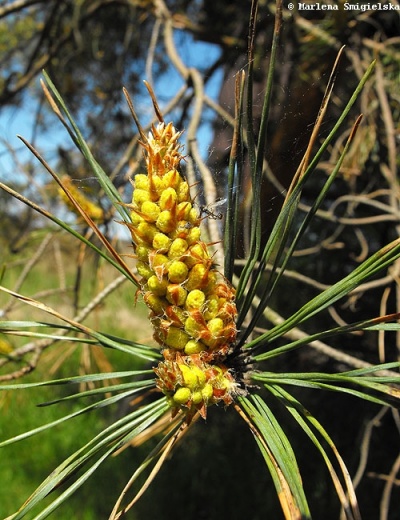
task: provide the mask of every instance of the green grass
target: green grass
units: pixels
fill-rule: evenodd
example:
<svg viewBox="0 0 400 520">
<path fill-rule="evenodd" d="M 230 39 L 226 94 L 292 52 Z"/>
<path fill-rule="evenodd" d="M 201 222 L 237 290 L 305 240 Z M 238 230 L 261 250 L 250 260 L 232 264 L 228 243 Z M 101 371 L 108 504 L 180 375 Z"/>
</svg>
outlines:
<svg viewBox="0 0 400 520">
<path fill-rule="evenodd" d="M 77 417 L 53 429 L 2 449 L 0 461 L 0 519 L 10 515 L 57 465 L 115 419 L 123 411 L 114 407 L 110 411 L 104 409 Z M 140 449 L 125 450 L 122 456 L 109 459 L 88 483 L 54 514 L 60 520 L 87 520 L 107 518 L 112 505 L 131 474 L 131 468 L 144 457 Z M 38 404 L 50 401 L 65 394 L 69 387 L 52 387 L 2 393 L 0 403 L 0 438 L 4 440 L 59 418 L 88 404 L 88 401 L 69 402 L 38 408 Z M 37 369 L 22 381 L 27 383 L 80 374 L 85 367 L 88 372 L 142 368 L 142 365 L 131 366 L 133 358 L 111 350 L 106 350 L 81 344 L 58 342 L 45 351 Z M 71 290 L 49 295 L 43 300 L 49 305 L 70 315 L 74 312 L 72 303 L 75 278 L 72 258 L 77 258 L 77 245 L 67 237 L 56 238 L 60 240 L 63 272 L 54 268 L 54 250 L 50 247 L 30 272 L 18 292 L 35 297 L 37 293 L 59 287 L 61 273 L 65 278 L 65 286 Z M 86 322 L 102 331 L 131 339 L 148 340 L 151 334 L 143 304 L 135 304 L 135 289 L 130 283 L 125 283 L 92 313 Z M 80 300 L 81 307 L 86 305 L 92 296 L 97 293 L 118 275 L 107 265 L 97 265 L 89 252 L 83 267 L 81 293 L 87 295 Z M 8 265 L 1 283 L 12 289 L 26 264 L 35 252 L 39 242 L 39 237 L 27 245 L 19 254 L 6 258 Z M 10 319 L 27 319 L 27 317 L 50 322 L 49 317 L 17 302 L 9 314 Z M 27 343 L 30 339 L 13 337 L 11 341 L 16 348 Z M 18 369 L 20 364 L 16 361 L 12 366 L 8 365 L 0 374 Z M 0 308 L 4 308 L 9 298 L 1 292 L 0 297 Z"/>
</svg>

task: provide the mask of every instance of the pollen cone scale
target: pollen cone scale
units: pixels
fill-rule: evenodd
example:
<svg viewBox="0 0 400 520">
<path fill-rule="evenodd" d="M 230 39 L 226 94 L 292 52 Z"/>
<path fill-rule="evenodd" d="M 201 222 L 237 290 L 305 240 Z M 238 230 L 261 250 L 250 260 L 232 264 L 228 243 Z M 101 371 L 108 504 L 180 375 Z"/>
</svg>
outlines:
<svg viewBox="0 0 400 520">
<path fill-rule="evenodd" d="M 147 173 L 135 174 L 130 227 L 137 260 L 137 271 L 141 278 L 141 290 L 144 300 L 150 311 L 150 319 L 154 329 L 154 337 L 161 347 L 164 359 L 155 369 L 158 387 L 167 397 L 174 414 L 180 409 L 184 410 L 189 418 L 198 410 L 205 418 L 207 406 L 221 401 L 227 405 L 232 402 L 237 385 L 232 375 L 223 362 L 235 342 L 236 336 L 235 318 L 237 314 L 234 289 L 214 267 L 207 245 L 201 240 L 200 216 L 191 199 L 189 186 L 178 170 L 182 157 L 179 141 L 180 133 L 169 123 L 161 122 L 151 130 L 143 145 L 145 150 Z"/>
</svg>

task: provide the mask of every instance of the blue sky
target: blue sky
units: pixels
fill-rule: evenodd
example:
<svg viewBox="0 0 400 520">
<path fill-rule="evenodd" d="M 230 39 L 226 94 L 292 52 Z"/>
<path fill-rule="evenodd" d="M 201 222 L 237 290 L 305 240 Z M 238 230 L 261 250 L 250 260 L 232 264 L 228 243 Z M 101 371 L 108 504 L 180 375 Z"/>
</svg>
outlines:
<svg viewBox="0 0 400 520">
<path fill-rule="evenodd" d="M 18 107 L 3 107 L 0 112 L 0 180 L 7 182 L 22 174 L 20 166 L 14 162 L 12 151 L 16 151 L 22 164 L 28 156 L 29 152 L 17 137 L 18 133 L 30 141 L 32 137 L 36 108 L 29 97 L 25 96 L 24 102 Z M 218 58 L 220 50 L 215 45 L 194 41 L 190 35 L 181 32 L 176 34 L 176 42 L 181 58 L 188 67 L 202 68 L 209 65 Z M 59 145 L 70 146 L 70 138 L 60 123 L 59 132 L 52 129 L 51 134 L 44 135 L 35 139 L 35 145 L 46 159 L 51 163 L 53 152 Z M 171 68 L 168 72 L 156 81 L 155 89 L 157 93 L 162 91 L 163 97 L 172 98 L 184 82 L 175 69 Z M 210 126 L 206 122 L 199 130 L 198 138 L 201 151 L 204 157 L 208 157 L 211 135 Z M 215 100 L 219 91 L 222 79 L 222 72 L 214 74 L 206 87 L 206 93 Z M 35 78 L 35 87 L 39 86 L 39 78 Z"/>
</svg>

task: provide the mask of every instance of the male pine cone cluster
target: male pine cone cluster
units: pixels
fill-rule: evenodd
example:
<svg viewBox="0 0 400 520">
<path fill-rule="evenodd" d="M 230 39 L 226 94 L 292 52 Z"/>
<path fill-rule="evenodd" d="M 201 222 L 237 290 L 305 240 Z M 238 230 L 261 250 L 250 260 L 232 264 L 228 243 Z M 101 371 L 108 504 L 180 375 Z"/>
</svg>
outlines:
<svg viewBox="0 0 400 520">
<path fill-rule="evenodd" d="M 181 159 L 179 139 L 180 135 L 171 124 L 160 123 L 150 132 L 143 145 L 146 152 L 147 174 L 137 174 L 134 178 L 134 188 L 131 209 L 131 232 L 137 259 L 137 268 L 142 284 L 141 290 L 145 302 L 150 309 L 150 319 L 155 331 L 154 337 L 161 346 L 164 358 L 155 369 L 158 387 L 168 398 L 174 414 L 182 408 L 190 418 L 197 410 L 205 417 L 207 405 L 222 401 L 226 404 L 231 404 L 236 386 L 233 376 L 222 363 L 236 338 L 235 318 L 237 313 L 234 299 L 235 291 L 215 268 L 207 246 L 201 239 L 199 211 L 194 207 L 187 181 L 183 179 L 178 170 Z"/>
</svg>

